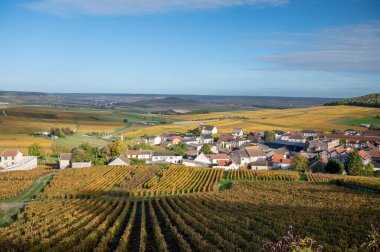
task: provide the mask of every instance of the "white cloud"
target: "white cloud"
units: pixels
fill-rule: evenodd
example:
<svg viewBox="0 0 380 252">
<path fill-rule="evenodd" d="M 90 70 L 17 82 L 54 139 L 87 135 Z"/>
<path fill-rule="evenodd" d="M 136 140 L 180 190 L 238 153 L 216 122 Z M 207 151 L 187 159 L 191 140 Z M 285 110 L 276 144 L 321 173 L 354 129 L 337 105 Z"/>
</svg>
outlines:
<svg viewBox="0 0 380 252">
<path fill-rule="evenodd" d="M 305 34 L 306 39 L 299 40 L 300 45 L 296 49 L 292 48 L 286 52 L 274 53 L 270 55 L 261 56 L 256 58 L 260 61 L 270 63 L 283 69 L 301 69 L 325 71 L 369 72 L 380 72 L 380 21 L 375 21 L 370 23 L 345 26 L 332 28 L 323 30 L 317 33 L 311 33 Z M 295 44 L 294 39 L 289 37 L 289 44 Z"/>
<path fill-rule="evenodd" d="M 151 13 L 177 11 L 217 9 L 222 8 L 245 6 L 254 6 L 258 7 L 267 6 L 278 6 L 286 4 L 290 1 L 288 0 L 35 0 L 35 1 L 26 5 L 29 8 L 37 11 L 41 11 L 59 15 L 71 15 L 75 14 L 96 15 L 127 15 L 145 13 Z"/>
</svg>

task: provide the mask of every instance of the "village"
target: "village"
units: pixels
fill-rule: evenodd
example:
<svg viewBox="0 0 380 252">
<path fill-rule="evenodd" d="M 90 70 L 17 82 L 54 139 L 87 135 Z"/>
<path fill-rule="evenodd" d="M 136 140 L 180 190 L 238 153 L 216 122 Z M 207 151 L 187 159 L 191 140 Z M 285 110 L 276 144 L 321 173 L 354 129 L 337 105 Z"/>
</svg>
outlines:
<svg viewBox="0 0 380 252">
<path fill-rule="evenodd" d="M 368 129 L 362 132 L 351 129 L 340 132 L 335 131 L 331 133 L 313 130 L 290 131 L 286 132 L 281 130 L 267 131 L 246 132 L 241 128 L 233 128 L 230 133 L 218 133 L 217 127 L 210 125 L 201 125 L 188 133 L 167 132 L 157 136 L 142 136 L 135 141 L 135 145 L 130 148 L 105 159 L 102 164 L 111 166 L 115 165 L 148 164 L 180 164 L 184 166 L 199 167 L 221 168 L 226 170 L 237 169 L 266 170 L 298 170 L 306 172 L 326 172 L 326 167 L 331 159 L 342 165 L 346 163 L 350 153 L 357 152 L 361 159 L 365 171 L 372 173 L 380 170 L 380 131 Z M 0 163 L 1 171 L 28 170 L 37 167 L 37 156 L 24 156 L 19 150 L 5 150 L 0 157 Z M 81 152 L 75 149 L 71 152 L 59 154 L 59 169 L 90 167 L 97 164 L 92 163 L 90 158 L 76 154 Z M 336 173 L 346 174 L 345 169 Z"/>
</svg>

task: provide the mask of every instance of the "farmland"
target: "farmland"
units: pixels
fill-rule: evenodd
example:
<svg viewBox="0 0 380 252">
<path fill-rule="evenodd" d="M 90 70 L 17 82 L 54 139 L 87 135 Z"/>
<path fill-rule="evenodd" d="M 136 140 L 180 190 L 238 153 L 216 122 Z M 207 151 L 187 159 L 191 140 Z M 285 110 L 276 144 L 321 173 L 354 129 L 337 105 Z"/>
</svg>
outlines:
<svg viewBox="0 0 380 252">
<path fill-rule="evenodd" d="M 346 121 L 364 117 L 374 117 L 380 114 L 380 110 L 376 108 L 370 108 L 343 106 L 333 106 L 331 107 L 319 107 L 288 109 L 272 109 L 252 111 L 248 111 L 221 113 L 216 113 L 193 115 L 183 115 L 175 116 L 175 118 L 187 121 L 198 121 L 217 120 L 211 123 L 219 128 L 217 130 L 229 132 L 233 127 L 239 127 L 244 128 L 245 131 L 266 130 L 273 130 L 277 129 L 288 130 L 292 130 L 313 129 L 317 130 L 330 131 L 334 129 L 339 129 L 343 130 L 347 128 L 347 125 L 341 123 Z M 353 127 L 359 130 L 358 124 Z M 167 117 L 171 118 L 174 116 L 169 116 Z"/>
<path fill-rule="evenodd" d="M 371 224 L 380 224 L 380 196 L 326 183 L 317 183 L 290 181 L 261 181 L 281 176 L 281 174 L 267 172 L 255 177 L 255 181 L 247 181 L 237 182 L 237 180 L 250 178 L 251 174 L 240 174 L 220 171 L 216 169 L 194 168 L 183 168 L 186 172 L 195 171 L 194 175 L 185 176 L 174 167 L 170 167 L 162 174 L 156 169 L 147 177 L 141 177 L 149 166 L 139 166 L 121 167 L 98 167 L 75 170 L 59 171 L 51 183 L 35 202 L 29 203 L 19 215 L 17 220 L 7 227 L 0 228 L 0 246 L 5 251 L 21 251 L 25 250 L 46 251 L 63 251 L 69 249 L 76 251 L 201 251 L 258 251 L 266 240 L 275 241 L 284 234 L 291 224 L 298 235 L 312 238 L 327 251 L 339 251 L 356 250 L 365 239 Z M 212 185 L 213 181 L 220 181 L 224 177 L 236 180 L 230 189 L 220 192 Z M 189 190 L 195 181 L 203 181 L 205 188 L 215 188 L 212 190 Z M 170 181 L 184 192 L 179 195 L 173 195 L 167 184 Z M 127 194 L 137 189 L 160 192 L 154 197 L 150 194 Z M 118 191 L 125 190 L 125 194 L 112 193 Z M 297 178 L 290 172 L 290 178 Z M 138 183 L 132 183 L 136 178 Z"/>
<path fill-rule="evenodd" d="M 380 112 L 379 108 L 372 108 L 341 106 L 331 106 L 289 109 L 271 109 L 248 111 L 223 112 L 202 114 L 166 115 L 141 114 L 115 110 L 106 110 L 75 108 L 23 107 L 15 106 L 6 109 L 7 117 L 3 113 L 0 117 L 0 150 L 12 148 L 18 148 L 24 152 L 32 143 L 38 143 L 48 152 L 55 141 L 74 147 L 84 142 L 88 142 L 96 146 L 104 146 L 110 142 L 106 140 L 84 135 L 84 133 L 97 132 L 101 134 L 110 134 L 118 138 L 122 133 L 126 140 L 132 141 L 141 135 L 158 135 L 168 131 L 184 133 L 196 127 L 203 122 L 212 124 L 218 127 L 219 132 L 230 132 L 231 128 L 240 127 L 246 132 L 260 130 L 272 130 L 276 129 L 289 130 L 312 129 L 328 131 L 335 129 L 345 129 L 349 126 L 360 130 L 359 124 L 379 119 L 375 118 Z M 54 140 L 44 137 L 35 137 L 28 135 L 34 132 L 50 129 L 51 127 L 76 129 L 76 135 Z M 162 123 L 168 120 L 175 123 L 144 126 L 144 122 Z"/>
</svg>

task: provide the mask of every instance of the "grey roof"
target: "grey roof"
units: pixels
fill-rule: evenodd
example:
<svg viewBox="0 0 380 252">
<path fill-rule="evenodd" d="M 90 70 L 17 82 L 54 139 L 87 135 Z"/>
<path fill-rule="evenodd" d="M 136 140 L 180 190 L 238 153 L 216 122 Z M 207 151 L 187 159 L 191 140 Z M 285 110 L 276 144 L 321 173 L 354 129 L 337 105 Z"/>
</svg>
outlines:
<svg viewBox="0 0 380 252">
<path fill-rule="evenodd" d="M 61 153 L 60 156 L 60 160 L 65 160 L 70 161 L 72 158 L 73 154 L 71 153 Z"/>
</svg>

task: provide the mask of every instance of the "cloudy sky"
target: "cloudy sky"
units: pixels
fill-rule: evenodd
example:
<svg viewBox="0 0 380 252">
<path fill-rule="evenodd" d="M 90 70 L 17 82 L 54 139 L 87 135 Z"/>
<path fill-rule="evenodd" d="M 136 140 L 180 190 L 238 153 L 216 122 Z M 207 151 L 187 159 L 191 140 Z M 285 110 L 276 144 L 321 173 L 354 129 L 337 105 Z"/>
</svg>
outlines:
<svg viewBox="0 0 380 252">
<path fill-rule="evenodd" d="M 335 97 L 356 96 L 380 91 L 380 0 L 176 0 L 0 0 L 0 90 L 59 92 L 148 93 L 183 94 L 253 95 Z"/>
</svg>

